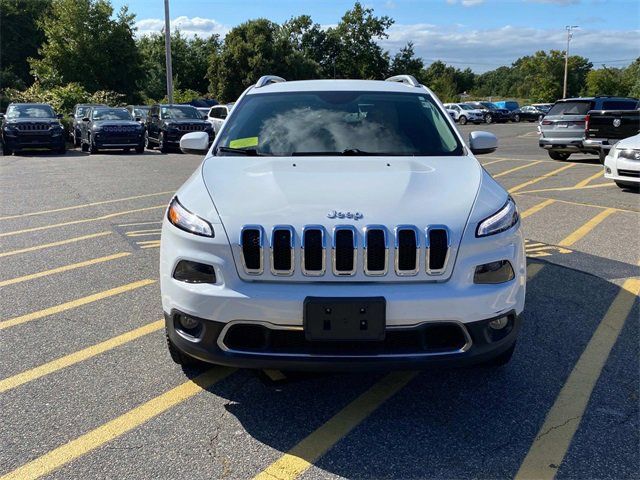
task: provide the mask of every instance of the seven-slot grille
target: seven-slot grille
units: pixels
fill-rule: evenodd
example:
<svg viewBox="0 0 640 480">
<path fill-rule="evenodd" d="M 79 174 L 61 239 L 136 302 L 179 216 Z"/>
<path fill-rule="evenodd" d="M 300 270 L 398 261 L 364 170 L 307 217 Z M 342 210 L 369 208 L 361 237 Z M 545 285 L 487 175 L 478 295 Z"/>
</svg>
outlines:
<svg viewBox="0 0 640 480">
<path fill-rule="evenodd" d="M 113 125 L 109 126 L 104 126 L 104 131 L 108 133 L 134 133 L 138 132 L 138 127 L 136 126 L 128 126 Z"/>
<path fill-rule="evenodd" d="M 412 225 L 400 225 L 391 230 L 381 225 L 369 225 L 360 230 L 348 225 L 336 226 L 332 231 L 330 249 L 327 245 L 328 233 L 322 225 L 306 225 L 298 237 L 294 227 L 287 225 L 274 226 L 267 239 L 262 225 L 247 225 L 242 228 L 239 242 L 244 272 L 250 275 L 260 275 L 264 273 L 264 248 L 269 247 L 269 270 L 275 276 L 290 276 L 297 270 L 296 259 L 299 258 L 300 270 L 304 276 L 325 276 L 328 263 L 334 276 L 352 276 L 358 272 L 359 245 L 362 247 L 364 274 L 368 276 L 385 276 L 390 271 L 389 244 L 393 242 L 395 259 L 391 267 L 397 276 L 416 276 L 422 269 L 429 275 L 440 275 L 445 272 L 449 258 L 450 244 L 449 230 L 444 226 L 430 226 L 424 232 Z M 301 253 L 297 257 L 297 247 Z"/>
<path fill-rule="evenodd" d="M 17 129 L 21 131 L 44 131 L 49 130 L 50 126 L 49 124 L 41 123 L 20 123 L 16 125 Z"/>
<path fill-rule="evenodd" d="M 178 127 L 180 131 L 192 132 L 195 131 L 204 131 L 206 127 L 206 125 L 198 124 L 179 124 Z"/>
</svg>

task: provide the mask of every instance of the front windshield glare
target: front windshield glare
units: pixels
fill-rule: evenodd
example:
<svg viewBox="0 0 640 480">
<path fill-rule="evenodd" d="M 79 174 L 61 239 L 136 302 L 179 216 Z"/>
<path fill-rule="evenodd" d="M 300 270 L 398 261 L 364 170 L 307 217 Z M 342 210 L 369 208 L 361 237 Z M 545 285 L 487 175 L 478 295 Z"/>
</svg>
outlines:
<svg viewBox="0 0 640 480">
<path fill-rule="evenodd" d="M 462 147 L 448 122 L 428 94 L 339 91 L 335 92 L 301 92 L 247 95 L 241 104 L 236 107 L 230 117 L 217 145 L 219 155 L 234 155 L 233 149 L 243 149 L 257 154 L 280 156 L 303 155 L 356 155 L 360 154 L 428 156 L 443 155 L 462 155 Z"/>
<path fill-rule="evenodd" d="M 162 107 L 162 118 L 167 119 L 201 119 L 201 115 L 195 108 L 191 107 Z"/>
<path fill-rule="evenodd" d="M 47 105 L 10 105 L 7 110 L 7 118 L 54 118 L 55 114 L 52 108 Z"/>
<path fill-rule="evenodd" d="M 93 120 L 131 120 L 132 118 L 128 110 L 124 109 L 102 109 L 98 110 L 95 110 L 93 114 Z"/>
</svg>

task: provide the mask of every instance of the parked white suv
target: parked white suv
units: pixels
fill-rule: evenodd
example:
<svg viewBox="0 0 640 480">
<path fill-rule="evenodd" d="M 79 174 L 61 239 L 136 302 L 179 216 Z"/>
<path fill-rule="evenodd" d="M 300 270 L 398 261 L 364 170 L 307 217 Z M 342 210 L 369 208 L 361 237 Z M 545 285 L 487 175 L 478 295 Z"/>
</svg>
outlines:
<svg viewBox="0 0 640 480">
<path fill-rule="evenodd" d="M 475 109 L 469 105 L 465 104 L 452 103 L 444 104 L 444 105 L 447 110 L 455 121 L 463 125 L 467 124 L 469 122 L 476 124 L 485 123 L 485 112 L 479 109 Z"/>
<path fill-rule="evenodd" d="M 493 152 L 498 146 L 494 134 L 472 131 L 467 144 L 435 94 L 408 75 L 401 75 L 385 81 L 345 80 L 286 81 L 266 75 L 242 94 L 208 152 L 206 134 L 195 132 L 182 136 L 181 147 L 186 153 L 207 153 L 203 163 L 171 200 L 163 222 L 160 255 L 161 290 L 169 350 L 174 361 L 185 366 L 197 360 L 239 367 L 290 369 L 416 368 L 434 364 L 504 364 L 511 358 L 525 301 L 526 263 L 518 211 L 512 198 L 482 167 L 473 154 Z"/>
<path fill-rule="evenodd" d="M 618 187 L 638 190 L 640 187 L 640 134 L 618 141 L 606 157 L 604 162 L 605 178 L 614 180 Z"/>
<path fill-rule="evenodd" d="M 212 106 L 207 115 L 207 120 L 212 124 L 215 135 L 219 132 L 224 122 L 232 108 L 234 104 L 230 103 L 228 104 Z"/>
</svg>

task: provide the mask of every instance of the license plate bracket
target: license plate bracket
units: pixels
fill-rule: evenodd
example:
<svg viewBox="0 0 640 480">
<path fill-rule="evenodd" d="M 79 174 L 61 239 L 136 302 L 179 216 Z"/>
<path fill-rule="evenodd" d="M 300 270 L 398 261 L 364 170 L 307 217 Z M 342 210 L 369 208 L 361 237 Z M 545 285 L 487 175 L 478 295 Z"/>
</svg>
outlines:
<svg viewBox="0 0 640 480">
<path fill-rule="evenodd" d="M 306 339 L 310 341 L 380 341 L 385 339 L 386 319 L 386 301 L 384 297 L 307 297 L 304 302 L 303 322 Z"/>
</svg>

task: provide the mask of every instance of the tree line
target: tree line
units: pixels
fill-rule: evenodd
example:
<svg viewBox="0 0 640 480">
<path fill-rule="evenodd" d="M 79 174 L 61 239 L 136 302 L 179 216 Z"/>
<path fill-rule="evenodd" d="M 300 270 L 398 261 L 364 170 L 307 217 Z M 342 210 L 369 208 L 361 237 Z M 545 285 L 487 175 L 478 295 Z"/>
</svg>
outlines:
<svg viewBox="0 0 640 480">
<path fill-rule="evenodd" d="M 435 91 L 443 101 L 457 101 L 462 93 L 474 98 L 514 98 L 534 102 L 551 102 L 561 97 L 565 53 L 559 50 L 541 51 L 520 58 L 508 65 L 478 75 L 468 68 L 460 69 L 439 61 L 427 65 L 415 52 L 413 43 L 409 43 L 393 55 L 379 45 L 395 21 L 387 16 L 376 16 L 374 10 L 356 2 L 334 27 L 324 28 L 306 15 L 295 17 L 281 24 L 265 19 L 250 20 L 235 27 L 222 39 L 219 35 L 188 38 L 178 31 L 172 32 L 172 57 L 176 103 L 203 97 L 214 98 L 221 102 L 233 101 L 263 74 L 270 73 L 289 79 L 332 78 L 382 79 L 395 74 L 409 73 Z M 126 7 L 115 13 L 109 0 L 0 0 L 0 108 L 10 101 L 46 101 L 61 111 L 69 111 L 75 103 L 86 101 L 106 103 L 149 103 L 166 100 L 164 33 L 136 36 L 135 17 Z M 569 59 L 568 96 L 604 94 L 640 96 L 640 57 L 626 68 L 595 67 L 586 57 L 571 55 Z"/>
</svg>

